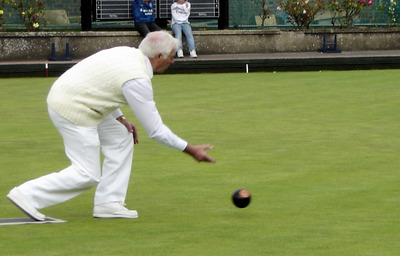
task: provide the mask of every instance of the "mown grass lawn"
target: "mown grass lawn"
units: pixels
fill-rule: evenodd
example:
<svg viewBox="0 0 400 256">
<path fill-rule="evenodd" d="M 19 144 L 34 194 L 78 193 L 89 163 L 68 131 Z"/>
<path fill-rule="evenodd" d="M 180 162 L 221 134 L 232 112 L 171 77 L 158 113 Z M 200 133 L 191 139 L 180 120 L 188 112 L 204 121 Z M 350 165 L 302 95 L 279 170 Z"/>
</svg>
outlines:
<svg viewBox="0 0 400 256">
<path fill-rule="evenodd" d="M 139 218 L 135 220 L 115 219 L 96 219 L 91 217 L 93 205 L 93 190 L 62 204 L 43 209 L 44 214 L 69 221 L 63 224 L 0 226 L 0 255 L 192 255 L 333 255 L 400 255 L 400 249 L 400 156 L 400 74 L 399 70 L 371 70 L 367 71 L 349 71 L 210 74 L 182 75 L 156 75 L 153 80 L 156 103 L 165 123 L 176 133 L 193 144 L 211 143 L 215 148 L 209 153 L 218 161 L 214 164 L 198 163 L 184 154 L 151 141 L 138 123 L 140 144 L 135 147 L 134 164 L 126 203 L 128 207 L 139 211 Z M 18 78 L 14 79 L 0 79 L 1 120 L 0 125 L 0 192 L 1 218 L 25 217 L 5 196 L 9 190 L 27 180 L 65 168 L 69 163 L 64 155 L 61 138 L 49 120 L 46 110 L 46 95 L 55 78 Z M 237 188 L 247 188 L 252 194 L 252 202 L 246 209 L 238 209 L 233 206 L 230 196 Z M 128 119 L 135 121 L 133 114 L 128 108 L 123 108 Z"/>
</svg>

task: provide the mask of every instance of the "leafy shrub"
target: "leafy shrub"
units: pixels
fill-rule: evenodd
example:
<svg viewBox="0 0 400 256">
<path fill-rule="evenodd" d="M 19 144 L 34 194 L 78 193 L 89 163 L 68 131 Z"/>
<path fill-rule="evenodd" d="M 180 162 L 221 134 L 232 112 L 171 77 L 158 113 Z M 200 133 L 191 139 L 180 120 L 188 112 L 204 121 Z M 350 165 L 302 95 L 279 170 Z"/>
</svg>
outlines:
<svg viewBox="0 0 400 256">
<path fill-rule="evenodd" d="M 314 20 L 316 15 L 324 9 L 324 0 L 287 0 L 286 2 L 281 0 L 278 7 L 278 10 L 282 10 L 289 15 L 288 22 L 300 29 L 301 28 L 309 28 L 309 26 Z"/>
<path fill-rule="evenodd" d="M 21 18 L 25 26 L 27 31 L 38 31 L 46 25 L 46 21 L 44 17 L 45 11 L 45 6 L 42 0 L 12 0 L 12 6 L 17 12 Z"/>
<path fill-rule="evenodd" d="M 4 7 L 9 4 L 9 1 L 7 0 L 0 0 L 0 28 L 2 27 L 5 22 L 5 12 Z"/>
<path fill-rule="evenodd" d="M 373 2 L 372 0 L 329 0 L 328 7 L 330 11 L 332 16 L 332 20 L 331 22 L 334 27 L 338 22 L 341 27 L 349 27 L 354 24 L 354 23 L 363 9 L 366 7 L 372 6 Z"/>
<path fill-rule="evenodd" d="M 384 17 L 387 17 L 386 22 L 388 26 L 399 26 L 400 18 L 400 6 L 397 5 L 397 0 L 391 0 L 389 1 L 384 1 L 380 2 L 377 8 L 380 13 L 383 14 Z"/>
</svg>

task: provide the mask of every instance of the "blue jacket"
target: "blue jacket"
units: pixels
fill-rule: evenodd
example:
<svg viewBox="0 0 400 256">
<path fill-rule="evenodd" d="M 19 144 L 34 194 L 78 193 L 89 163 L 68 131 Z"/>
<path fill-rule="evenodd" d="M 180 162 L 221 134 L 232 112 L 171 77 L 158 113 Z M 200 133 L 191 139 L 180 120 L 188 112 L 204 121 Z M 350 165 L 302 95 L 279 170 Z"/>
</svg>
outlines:
<svg viewBox="0 0 400 256">
<path fill-rule="evenodd" d="M 132 4 L 134 21 L 135 23 L 154 22 L 155 20 L 155 15 L 153 5 L 153 0 L 152 0 L 147 4 L 145 3 L 141 0 L 133 0 Z"/>
</svg>

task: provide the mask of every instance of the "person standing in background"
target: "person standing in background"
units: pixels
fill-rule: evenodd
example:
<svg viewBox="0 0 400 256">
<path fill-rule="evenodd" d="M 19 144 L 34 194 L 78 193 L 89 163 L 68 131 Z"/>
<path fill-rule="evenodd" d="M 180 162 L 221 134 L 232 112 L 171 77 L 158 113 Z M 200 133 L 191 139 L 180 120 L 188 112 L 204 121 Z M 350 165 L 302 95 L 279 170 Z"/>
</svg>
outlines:
<svg viewBox="0 0 400 256">
<path fill-rule="evenodd" d="M 184 58 L 183 50 L 182 37 L 182 31 L 186 38 L 188 46 L 189 53 L 191 58 L 197 58 L 194 39 L 193 37 L 192 30 L 191 26 L 188 20 L 190 15 L 191 4 L 186 0 L 178 0 L 171 5 L 171 13 L 172 17 L 171 26 L 173 32 L 175 36 L 179 41 L 179 47 L 177 53 L 178 58 Z"/>
</svg>

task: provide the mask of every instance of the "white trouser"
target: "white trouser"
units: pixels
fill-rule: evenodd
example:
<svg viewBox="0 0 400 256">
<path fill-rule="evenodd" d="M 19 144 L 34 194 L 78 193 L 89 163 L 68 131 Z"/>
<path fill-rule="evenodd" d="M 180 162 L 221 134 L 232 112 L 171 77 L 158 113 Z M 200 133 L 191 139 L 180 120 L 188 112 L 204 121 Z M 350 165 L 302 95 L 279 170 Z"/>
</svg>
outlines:
<svg viewBox="0 0 400 256">
<path fill-rule="evenodd" d="M 18 187 L 22 193 L 28 197 L 36 208 L 40 209 L 66 201 L 97 185 L 98 184 L 95 195 L 94 204 L 100 204 L 114 202 L 119 202 L 124 203 L 127 191 L 131 170 L 133 154 L 133 136 L 128 131 L 125 126 L 120 123 L 111 115 L 106 116 L 99 125 L 92 127 L 77 126 L 67 120 L 49 108 L 49 115 L 55 126 L 63 138 L 66 156 L 71 160 L 71 165 L 57 173 L 52 173 L 24 183 Z M 100 149 L 104 156 L 103 167 L 100 167 Z"/>
</svg>

